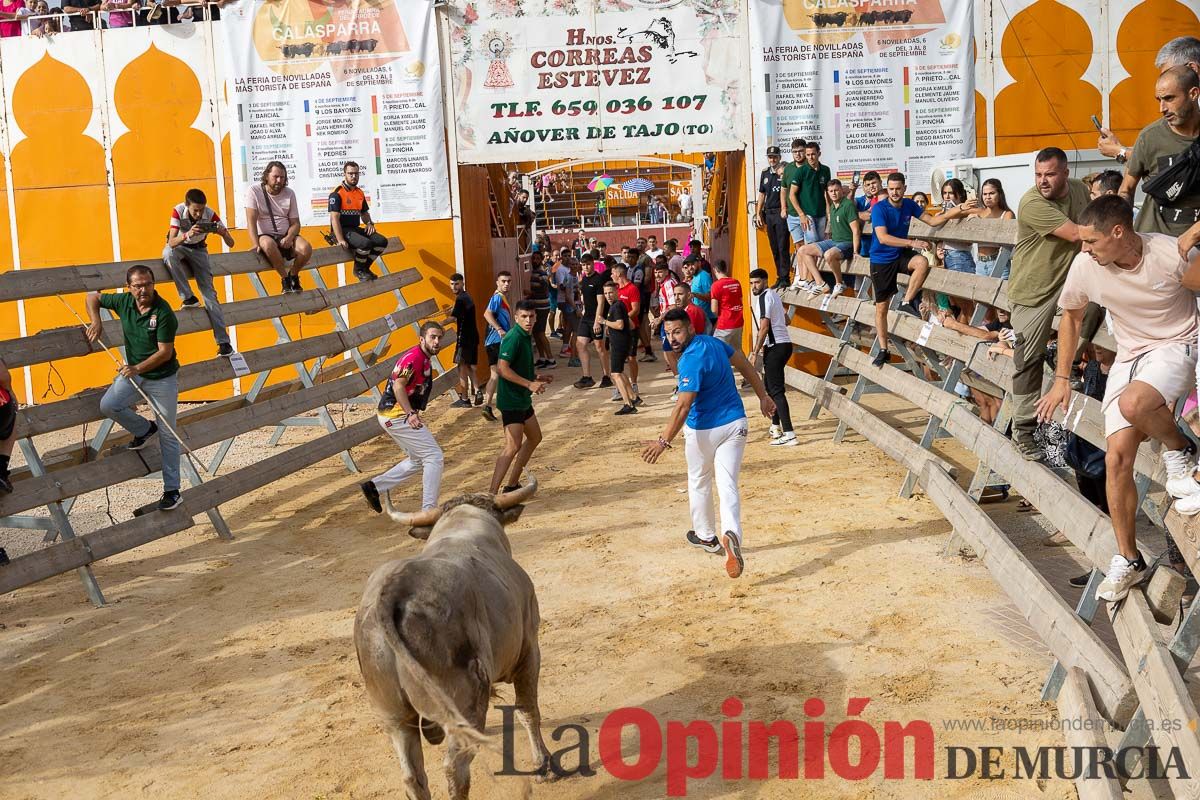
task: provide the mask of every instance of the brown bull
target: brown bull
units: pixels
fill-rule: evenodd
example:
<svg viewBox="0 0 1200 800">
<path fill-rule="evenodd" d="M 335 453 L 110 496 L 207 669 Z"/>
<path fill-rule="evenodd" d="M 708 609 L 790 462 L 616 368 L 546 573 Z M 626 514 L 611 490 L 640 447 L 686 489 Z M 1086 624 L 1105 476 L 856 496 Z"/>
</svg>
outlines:
<svg viewBox="0 0 1200 800">
<path fill-rule="evenodd" d="M 354 639 L 365 687 L 372 705 L 379 712 L 399 758 L 405 789 L 410 800 L 428 800 L 430 793 L 423 760 L 421 733 L 434 745 L 450 737 L 444 766 L 451 798 L 467 798 L 470 784 L 470 764 L 478 747 L 491 743 L 482 733 L 494 683 L 513 683 L 517 710 L 545 776 L 550 756 L 541 734 L 537 695 L 540 666 L 538 601 L 530 577 L 514 560 L 504 525 L 519 518 L 524 502 L 536 492 L 536 479 L 519 490 L 493 498 L 487 495 L 465 495 L 449 501 L 441 508 L 415 514 L 398 514 L 388 504 L 387 511 L 398 522 L 411 526 L 412 536 L 429 539 L 420 555 L 386 563 L 370 576 L 355 620 Z"/>
</svg>

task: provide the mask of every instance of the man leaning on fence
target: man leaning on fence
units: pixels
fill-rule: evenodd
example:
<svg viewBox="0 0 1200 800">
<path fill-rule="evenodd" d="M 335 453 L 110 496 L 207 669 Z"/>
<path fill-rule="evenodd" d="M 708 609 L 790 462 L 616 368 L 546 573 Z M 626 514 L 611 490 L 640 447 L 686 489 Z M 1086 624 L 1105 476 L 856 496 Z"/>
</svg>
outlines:
<svg viewBox="0 0 1200 800">
<path fill-rule="evenodd" d="M 1200 512 L 1200 485 L 1194 478 L 1195 448 L 1177 427 L 1174 407 L 1195 385 L 1198 319 L 1193 290 L 1200 287 L 1200 256 L 1193 257 L 1190 265 L 1179 256 L 1174 237 L 1134 232 L 1133 208 L 1121 197 L 1108 195 L 1091 202 L 1079 216 L 1077 228 L 1083 251 L 1074 258 L 1057 303 L 1063 310 L 1058 336 L 1058 355 L 1052 388 L 1036 405 L 1037 420 L 1048 422 L 1059 408 L 1066 410 L 1071 400 L 1070 375 L 1085 309 L 1090 301 L 1105 307 L 1111 315 L 1118 353 L 1110 371 L 1102 405 L 1106 443 L 1106 492 L 1117 548 L 1096 597 L 1112 602 L 1119 600 L 1146 575 L 1146 564 L 1137 547 L 1134 533 L 1138 502 L 1133 466 L 1140 443 L 1155 438 L 1166 448 L 1162 458 L 1167 471 L 1166 490 L 1180 501 L 1175 506 L 1182 514 Z"/>
<path fill-rule="evenodd" d="M 122 293 L 88 293 L 86 302 L 90 323 L 86 330 L 88 340 L 95 343 L 102 335 L 101 307 L 107 309 L 120 317 L 127 362 L 99 402 L 101 412 L 118 423 L 133 436 L 126 449 L 141 450 L 156 433 L 159 437 L 164 492 L 157 506 L 159 510 L 170 510 L 180 505 L 180 444 L 172 432 L 175 428 L 178 395 L 177 374 L 179 367 L 174 345 L 178 324 L 177 318 L 165 300 L 156 293 L 152 269 L 143 265 L 135 265 L 126 272 L 127 291 Z M 152 413 L 163 425 L 140 416 L 132 409 L 143 399 L 138 387 L 153 403 Z M 102 342 L 109 347 L 116 343 Z"/>
<path fill-rule="evenodd" d="M 199 303 L 188 282 L 189 275 L 194 278 L 204 300 L 204 308 L 210 321 L 215 341 L 218 345 L 218 355 L 229 356 L 233 352 L 221 307 L 214 287 L 206 240 L 209 233 L 217 233 L 231 249 L 235 243 L 234 238 L 214 210 L 207 206 L 205 193 L 196 187 L 187 191 L 184 202 L 173 208 L 163 258 L 181 296 L 183 307 L 192 307 Z"/>
<path fill-rule="evenodd" d="M 1016 336 L 1013 359 L 1013 440 L 1026 460 L 1037 461 L 1044 459 L 1043 450 L 1035 443 L 1036 409 L 1043 382 L 1043 361 L 1058 305 L 1058 297 L 1073 260 L 1080 250 L 1077 220 L 1089 201 L 1088 187 L 1080 181 L 1068 177 L 1067 155 L 1059 148 L 1049 146 L 1035 155 L 1035 184 L 1021 199 L 1017 215 L 1018 237 L 1013 254 L 1007 292 L 1011 307 L 1011 320 Z"/>
</svg>

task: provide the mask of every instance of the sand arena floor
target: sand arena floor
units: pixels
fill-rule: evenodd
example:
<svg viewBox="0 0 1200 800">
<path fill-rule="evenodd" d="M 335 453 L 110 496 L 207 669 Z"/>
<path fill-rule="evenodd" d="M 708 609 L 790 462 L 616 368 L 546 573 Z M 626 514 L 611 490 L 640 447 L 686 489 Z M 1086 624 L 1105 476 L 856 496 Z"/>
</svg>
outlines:
<svg viewBox="0 0 1200 800">
<path fill-rule="evenodd" d="M 927 500 L 896 497 L 904 472 L 856 434 L 834 446 L 830 417 L 807 422 L 808 399 L 791 394 L 801 447 L 768 448 L 765 419 L 753 417 L 742 479 L 748 570 L 737 582 L 726 578 L 719 559 L 684 545 L 688 519 L 681 448 L 651 467 L 638 459 L 641 443 L 657 434 L 671 404 L 666 377 L 642 377 L 649 405 L 634 418 L 613 418 L 607 391 L 578 392 L 565 384 L 576 376 L 559 368 L 559 381 L 538 405 L 547 438 L 531 464 L 543 488 L 509 532 L 516 556 L 536 583 L 542 614 L 541 706 L 546 737 L 558 725 L 577 723 L 591 732 L 591 761 L 598 768 L 598 729 L 605 715 L 622 706 L 640 705 L 664 720 L 722 720 L 721 702 L 732 695 L 746 703 L 742 719 L 805 721 L 804 700 L 822 698 L 828 731 L 845 718 L 848 697 L 871 698 L 861 718 L 869 722 L 928 720 L 936 738 L 936 781 L 884 780 L 881 769 L 864 781 L 845 781 L 827 769 L 824 781 L 692 781 L 688 797 L 1074 797 L 1068 780 L 944 780 L 946 747 L 1062 745 L 1055 731 L 947 731 L 944 720 L 1055 720 L 1055 708 L 1037 699 L 1050 660 L 980 563 L 942 555 L 950 527 Z M 332 459 L 223 508 L 237 541 L 220 543 L 206 524 L 96 565 L 109 607 L 91 609 L 73 573 L 0 598 L 0 798 L 366 798 L 402 796 L 396 759 L 363 694 L 351 638 L 353 617 L 366 576 L 384 560 L 416 553 L 421 544 L 368 510 L 340 459 Z M 438 399 L 428 417 L 448 456 L 443 495 L 486 489 L 500 427 Z M 667 793 L 662 765 L 642 783 L 620 782 L 605 772 L 534 787 L 534 796 L 560 798 L 657 798 Z M 1079 570 L 1069 550 L 1037 547 L 1042 531 L 1010 503 L 991 507 L 1013 538 L 1064 581 Z M 483 753 L 473 767 L 475 797 L 520 797 L 521 783 L 489 777 L 500 757 Z M 397 460 L 397 450 L 382 437 L 354 451 L 363 471 L 375 475 Z M 918 432 L 924 417 L 877 394 L 865 402 L 899 427 Z M 425 747 L 433 796 L 445 797 L 441 748 Z M 393 492 L 397 507 L 414 508 L 419 489 L 413 484 Z M 973 467 L 952 442 L 938 444 L 947 457 Z M 316 435 L 312 429 L 293 429 L 284 445 Z M 523 733 L 517 736 L 520 763 L 530 763 Z M 496 731 L 501 715 L 493 708 L 488 728 Z"/>
</svg>

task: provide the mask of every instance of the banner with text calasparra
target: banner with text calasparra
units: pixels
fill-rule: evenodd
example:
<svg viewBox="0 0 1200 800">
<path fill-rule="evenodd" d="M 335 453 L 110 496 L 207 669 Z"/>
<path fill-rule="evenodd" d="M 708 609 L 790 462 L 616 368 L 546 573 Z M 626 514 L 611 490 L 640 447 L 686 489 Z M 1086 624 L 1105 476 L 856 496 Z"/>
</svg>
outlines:
<svg viewBox="0 0 1200 800">
<path fill-rule="evenodd" d="M 341 181 L 344 161 L 357 161 L 374 222 L 405 221 L 448 218 L 450 210 L 439 72 L 439 52 L 432 3 L 395 0 L 319 3 L 306 0 L 244 0 L 225 8 L 221 24 L 226 35 L 226 71 L 238 225 L 245 225 L 242 197 L 269 161 L 279 160 L 288 168 L 289 184 L 298 196 L 302 224 L 319 224 L 328 220 L 327 196 Z"/>
<path fill-rule="evenodd" d="M 793 139 L 817 140 L 822 146 L 822 161 L 847 178 L 855 171 L 906 172 L 909 190 L 929 191 L 932 167 L 943 160 L 975 155 L 973 0 L 750 0 L 754 80 L 755 158 L 765 167 L 765 146 L 776 143 L 786 152 Z"/>
<path fill-rule="evenodd" d="M 459 162 L 492 163 L 588 155 L 635 156 L 640 154 L 741 149 L 749 139 L 749 109 L 743 100 L 747 33 L 743 0 L 452 0 L 449 17 L 454 109 L 457 124 Z"/>
</svg>

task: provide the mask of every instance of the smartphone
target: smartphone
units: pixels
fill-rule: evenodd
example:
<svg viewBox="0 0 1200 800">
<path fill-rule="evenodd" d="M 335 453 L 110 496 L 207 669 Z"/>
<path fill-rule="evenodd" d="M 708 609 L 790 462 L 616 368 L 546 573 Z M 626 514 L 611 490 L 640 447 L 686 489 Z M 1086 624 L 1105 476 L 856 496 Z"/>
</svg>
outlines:
<svg viewBox="0 0 1200 800">
<path fill-rule="evenodd" d="M 209 221 L 196 222 L 193 227 L 197 230 L 206 233 L 215 233 L 217 230 L 217 223 Z"/>
<path fill-rule="evenodd" d="M 860 184 L 861 177 L 861 173 L 859 170 L 855 170 L 852 175 L 851 180 L 852 184 L 856 186 Z"/>
<path fill-rule="evenodd" d="M 1096 128 L 1098 132 L 1102 131 L 1103 127 L 1101 123 L 1096 115 L 1091 115 L 1091 120 L 1093 124 Z"/>
</svg>

